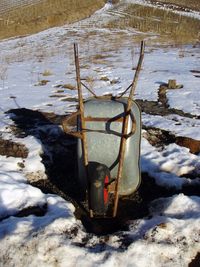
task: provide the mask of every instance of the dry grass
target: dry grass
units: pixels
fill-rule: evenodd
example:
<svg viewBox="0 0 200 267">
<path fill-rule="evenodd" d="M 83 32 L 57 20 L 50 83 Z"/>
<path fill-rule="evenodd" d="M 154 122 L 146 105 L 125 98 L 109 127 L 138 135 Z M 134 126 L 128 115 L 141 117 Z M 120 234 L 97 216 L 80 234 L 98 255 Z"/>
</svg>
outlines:
<svg viewBox="0 0 200 267">
<path fill-rule="evenodd" d="M 181 16 L 178 14 L 168 11 L 151 7 L 144 6 L 133 4 L 128 6 L 127 10 L 124 12 L 127 13 L 127 17 L 113 21 L 108 24 L 108 27 L 114 27 L 125 28 L 130 27 L 135 28 L 142 32 L 151 32 L 159 34 L 160 37 L 165 38 L 165 40 L 172 41 L 176 43 L 180 43 L 195 42 L 199 40 L 200 21 L 197 19 L 189 17 Z"/>
<path fill-rule="evenodd" d="M 99 54 L 95 54 L 97 55 L 93 56 L 93 59 L 96 60 L 101 59 L 105 59 L 107 57 L 105 55 Z"/>
<path fill-rule="evenodd" d="M 44 72 L 40 73 L 44 76 L 50 76 L 54 74 L 49 70 L 44 70 Z"/>
<path fill-rule="evenodd" d="M 198 0 L 180 0 L 182 1 L 178 0 L 151 0 L 149 1 L 153 3 L 158 2 L 167 4 L 171 5 L 169 4 L 174 4 L 180 7 L 181 8 L 187 8 L 185 9 L 189 8 L 195 10 L 200 11 L 200 1 Z"/>
<path fill-rule="evenodd" d="M 47 83 L 51 81 L 48 80 L 39 80 L 37 84 L 34 85 L 37 86 L 43 86 L 47 85 Z"/>
<path fill-rule="evenodd" d="M 76 90 L 76 86 L 75 86 L 71 84 L 66 84 L 62 85 L 62 88 L 70 90 Z"/>
<path fill-rule="evenodd" d="M 76 90 L 76 86 L 71 84 L 67 84 L 69 83 L 65 84 L 59 84 L 53 87 L 57 88 L 61 88 L 71 90 Z M 57 94 L 59 92 L 64 92 L 64 90 L 60 89 L 62 90 L 57 90 Z"/>
<path fill-rule="evenodd" d="M 72 0 L 46 0 L 37 4 L 14 9 L 8 13 L 3 14 L 0 19 L 0 39 L 6 38 L 19 35 L 23 35 L 35 33 L 48 28 L 62 25 L 66 23 L 71 23 L 78 20 L 82 19 L 92 14 L 96 10 L 100 8 L 105 4 L 105 0 Z"/>
<path fill-rule="evenodd" d="M 3 64 L 1 64 L 0 69 L 0 80 L 2 80 L 2 87 L 4 88 L 5 81 L 7 78 L 7 72 L 8 68 L 7 65 Z"/>
<path fill-rule="evenodd" d="M 103 76 L 99 79 L 102 81 L 107 81 L 105 82 L 109 81 L 109 78 L 107 76 Z"/>
</svg>

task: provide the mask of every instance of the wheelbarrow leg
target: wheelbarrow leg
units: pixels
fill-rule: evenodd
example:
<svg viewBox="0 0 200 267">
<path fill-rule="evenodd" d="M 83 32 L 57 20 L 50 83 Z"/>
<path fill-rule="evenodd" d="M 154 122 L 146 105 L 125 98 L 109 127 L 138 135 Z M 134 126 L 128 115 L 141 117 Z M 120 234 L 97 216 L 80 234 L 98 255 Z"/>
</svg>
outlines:
<svg viewBox="0 0 200 267">
<path fill-rule="evenodd" d="M 136 71 L 135 72 L 135 73 L 132 85 L 128 99 L 127 103 L 123 125 L 122 134 L 123 134 L 121 139 L 119 155 L 119 162 L 117 176 L 115 190 L 114 196 L 114 200 L 113 217 L 116 217 L 117 213 L 119 198 L 119 185 L 122 175 L 123 166 L 124 162 L 125 152 L 126 146 L 126 142 L 127 138 L 123 136 L 127 134 L 129 117 L 130 112 L 131 108 L 131 105 L 134 94 L 138 79 L 142 64 L 144 56 L 144 50 L 145 44 L 143 40 L 141 43 L 140 55 Z"/>
<path fill-rule="evenodd" d="M 87 127 L 85 127 L 84 108 L 82 92 L 81 83 L 80 73 L 80 69 L 78 53 L 78 46 L 75 42 L 74 44 L 74 53 L 75 61 L 76 73 L 76 77 L 78 93 L 79 104 L 80 114 L 81 133 L 81 141 L 82 145 L 83 157 L 84 166 L 86 170 L 87 181 L 88 185 L 88 190 L 89 188 L 89 179 L 88 160 L 88 153 L 87 142 L 86 133 L 81 129 L 85 129 Z M 90 194 L 88 194 L 88 198 L 89 212 L 91 219 L 93 216 L 93 212 L 91 208 L 91 205 Z"/>
</svg>

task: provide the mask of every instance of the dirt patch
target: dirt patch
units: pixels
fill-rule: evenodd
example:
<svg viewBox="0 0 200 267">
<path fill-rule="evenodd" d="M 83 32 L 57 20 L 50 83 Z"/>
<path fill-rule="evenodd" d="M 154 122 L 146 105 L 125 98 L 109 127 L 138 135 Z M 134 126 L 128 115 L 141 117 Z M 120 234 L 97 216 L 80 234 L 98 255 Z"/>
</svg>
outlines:
<svg viewBox="0 0 200 267">
<path fill-rule="evenodd" d="M 146 131 L 143 135 L 144 138 L 148 140 L 149 143 L 153 146 L 163 149 L 165 145 L 168 145 L 172 143 L 176 143 L 177 145 L 185 147 L 189 149 L 191 153 L 196 154 L 200 153 L 200 141 L 188 137 L 178 136 L 178 137 L 169 131 L 158 129 L 160 128 L 149 127 L 143 126 L 143 130 L 144 128 Z"/>
<path fill-rule="evenodd" d="M 47 85 L 48 82 L 50 82 L 50 80 L 41 80 L 36 84 L 34 85 L 37 86 L 43 86 Z"/>
<path fill-rule="evenodd" d="M 25 145 L 16 142 L 10 141 L 12 140 L 7 140 L 0 138 L 0 155 L 6 156 L 10 157 L 8 156 L 14 157 L 27 158 L 28 154 L 28 150 Z"/>
<path fill-rule="evenodd" d="M 136 100 L 140 106 L 142 111 L 148 114 L 164 116 L 175 114 L 183 117 L 190 118 L 200 119 L 200 116 L 195 116 L 184 112 L 180 110 L 174 109 L 169 108 L 167 96 L 167 90 L 175 90 L 183 88 L 183 85 L 179 84 L 176 84 L 176 80 L 169 80 L 168 83 L 161 84 L 158 90 L 158 102 L 150 101 Z M 147 127 L 144 124 L 143 127 L 147 132 L 143 136 L 149 141 L 151 145 L 158 147 L 164 147 L 164 146 L 172 143 L 176 143 L 177 145 L 189 148 L 190 152 L 196 154 L 200 153 L 200 141 L 187 137 L 181 136 L 177 136 L 172 133 L 168 131 L 155 128 L 151 127 Z M 191 71 L 194 72 L 194 70 Z"/>
<path fill-rule="evenodd" d="M 176 138 L 176 144 L 180 145 L 178 146 L 183 146 L 189 148 L 191 153 L 197 154 L 200 153 L 200 142 L 199 140 L 191 139 L 193 138 L 184 137 L 180 137 L 180 136 Z"/>
<path fill-rule="evenodd" d="M 176 80 L 169 80 L 168 83 L 164 83 L 160 85 L 158 92 L 158 100 L 161 104 L 162 102 L 163 107 L 168 108 L 169 108 L 167 96 L 167 91 L 170 90 L 174 90 L 183 88 L 183 85 L 178 85 L 176 84 Z"/>
<path fill-rule="evenodd" d="M 186 113 L 181 110 L 171 108 L 167 108 L 163 105 L 160 105 L 159 102 L 155 101 L 150 101 L 138 99 L 136 99 L 136 101 L 139 105 L 141 109 L 141 111 L 147 113 L 147 114 L 156 115 L 165 116 L 174 114 L 185 117 L 190 118 L 200 119 L 200 116 L 189 114 L 191 113 Z"/>
<path fill-rule="evenodd" d="M 143 130 L 144 128 L 146 131 L 143 135 L 144 138 L 148 140 L 149 143 L 153 146 L 158 147 L 163 149 L 165 145 L 168 145 L 172 143 L 175 143 L 176 139 L 176 138 L 173 134 L 168 131 L 155 128 L 151 127 L 147 127 L 143 126 Z"/>
</svg>

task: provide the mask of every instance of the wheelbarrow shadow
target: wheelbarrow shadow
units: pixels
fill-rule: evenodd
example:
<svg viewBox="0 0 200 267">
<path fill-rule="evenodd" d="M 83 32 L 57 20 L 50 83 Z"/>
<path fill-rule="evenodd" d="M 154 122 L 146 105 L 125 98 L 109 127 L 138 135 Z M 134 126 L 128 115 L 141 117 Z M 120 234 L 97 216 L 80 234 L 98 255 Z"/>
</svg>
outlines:
<svg viewBox="0 0 200 267">
<path fill-rule="evenodd" d="M 44 113 L 24 108 L 12 109 L 7 112 L 12 120 L 13 120 L 15 125 L 14 130 L 14 134 L 18 137 L 25 137 L 29 135 L 34 136 L 41 143 L 43 152 L 41 156 L 45 168 L 45 172 L 47 176 L 47 181 L 42 180 L 42 179 L 35 182 L 31 182 L 32 185 L 40 188 L 45 193 L 54 193 L 58 194 L 66 199 L 74 200 L 76 202 L 80 202 L 83 198 L 78 181 L 76 178 L 77 167 L 76 150 L 77 142 L 75 138 L 64 133 L 61 127 L 61 123 L 63 116 L 50 113 Z"/>
</svg>

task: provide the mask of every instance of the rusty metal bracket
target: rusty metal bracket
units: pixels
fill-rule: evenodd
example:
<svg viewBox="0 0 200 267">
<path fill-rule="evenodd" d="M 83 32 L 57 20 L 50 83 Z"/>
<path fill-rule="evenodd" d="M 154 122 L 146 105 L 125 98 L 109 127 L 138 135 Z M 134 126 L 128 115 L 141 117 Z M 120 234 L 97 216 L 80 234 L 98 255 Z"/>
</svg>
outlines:
<svg viewBox="0 0 200 267">
<path fill-rule="evenodd" d="M 82 140 L 82 132 L 78 132 L 77 129 L 75 130 L 77 131 L 73 131 L 73 129 L 75 126 L 72 126 L 74 123 L 75 120 L 77 122 L 77 117 L 80 116 L 80 111 L 78 111 L 64 118 L 61 123 L 63 129 L 65 133 L 73 136 L 77 138 L 81 138 Z M 77 123 L 76 124 L 76 128 L 77 128 Z"/>
</svg>

